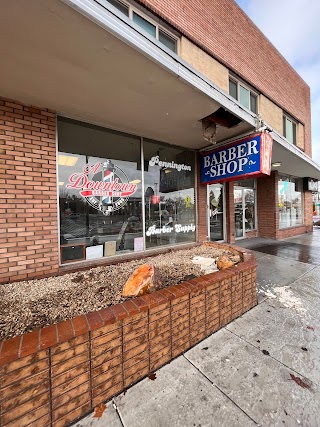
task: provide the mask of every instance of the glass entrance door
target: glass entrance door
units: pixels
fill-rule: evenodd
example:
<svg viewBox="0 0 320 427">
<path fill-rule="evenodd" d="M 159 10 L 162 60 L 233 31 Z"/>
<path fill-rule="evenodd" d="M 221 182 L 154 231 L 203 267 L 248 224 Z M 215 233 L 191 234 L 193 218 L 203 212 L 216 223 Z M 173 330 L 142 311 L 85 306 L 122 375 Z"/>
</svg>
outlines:
<svg viewBox="0 0 320 427">
<path fill-rule="evenodd" d="M 236 238 L 240 238 L 244 237 L 244 225 L 243 204 L 243 188 L 236 188 L 235 186 L 234 191 L 234 198 L 235 220 L 235 236 Z"/>
<path fill-rule="evenodd" d="M 221 184 L 213 184 L 207 186 L 207 195 L 208 199 L 207 203 L 208 207 L 207 211 L 208 219 L 208 234 L 210 241 L 221 241 L 225 240 L 225 225 L 224 210 L 225 212 L 224 203 L 224 186 Z"/>
<path fill-rule="evenodd" d="M 239 183 L 234 188 L 234 201 L 235 223 L 235 238 L 241 238 L 245 237 L 246 232 L 256 229 L 256 224 L 255 217 L 256 219 L 255 208 L 255 182 L 251 180 L 247 180 Z"/>
</svg>

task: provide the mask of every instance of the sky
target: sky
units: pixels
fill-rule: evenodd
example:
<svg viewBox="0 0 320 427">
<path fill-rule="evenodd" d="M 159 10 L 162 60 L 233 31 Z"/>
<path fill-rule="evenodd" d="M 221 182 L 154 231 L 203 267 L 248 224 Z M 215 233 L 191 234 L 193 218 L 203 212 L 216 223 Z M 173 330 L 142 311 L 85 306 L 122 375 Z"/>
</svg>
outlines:
<svg viewBox="0 0 320 427">
<path fill-rule="evenodd" d="M 319 20 L 320 12 L 320 0 L 235 0 L 250 18 L 307 83 L 310 87 L 311 93 L 312 134 L 313 158 L 320 166 L 320 24 Z"/>
</svg>

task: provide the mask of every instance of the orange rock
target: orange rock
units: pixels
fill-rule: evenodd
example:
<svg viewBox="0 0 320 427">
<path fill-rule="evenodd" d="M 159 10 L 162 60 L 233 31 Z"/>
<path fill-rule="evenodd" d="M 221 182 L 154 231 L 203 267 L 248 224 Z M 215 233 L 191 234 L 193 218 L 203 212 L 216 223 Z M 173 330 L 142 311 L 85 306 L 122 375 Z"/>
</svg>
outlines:
<svg viewBox="0 0 320 427">
<path fill-rule="evenodd" d="M 146 294 L 151 292 L 159 288 L 161 283 L 158 273 L 156 269 L 153 265 L 144 264 L 136 269 L 126 282 L 122 291 L 122 296 L 125 297 L 138 296 Z"/>
<path fill-rule="evenodd" d="M 233 266 L 234 265 L 233 261 L 229 259 L 226 255 L 222 255 L 220 256 L 219 256 L 216 262 L 217 267 L 219 270 L 223 270 Z"/>
</svg>

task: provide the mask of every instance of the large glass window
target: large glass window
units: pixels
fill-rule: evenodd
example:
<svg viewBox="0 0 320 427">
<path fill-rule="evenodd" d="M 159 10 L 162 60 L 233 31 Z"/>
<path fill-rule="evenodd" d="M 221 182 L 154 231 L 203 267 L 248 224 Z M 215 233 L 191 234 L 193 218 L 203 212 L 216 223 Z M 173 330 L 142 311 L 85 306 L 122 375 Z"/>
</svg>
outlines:
<svg viewBox="0 0 320 427">
<path fill-rule="evenodd" d="M 61 118 L 58 123 L 59 155 L 58 159 L 59 171 L 60 229 L 61 261 L 68 262 L 83 259 L 98 258 L 143 248 L 142 201 L 142 184 L 140 138 L 67 119 Z"/>
<path fill-rule="evenodd" d="M 195 241 L 194 187 L 194 153 L 152 141 L 144 141 L 144 148 L 145 161 L 142 165 L 142 155 L 141 138 L 134 136 L 65 118 L 58 118 L 58 163 L 60 230 L 60 254 L 62 263 L 94 259 L 135 251 L 141 251 L 153 246 Z"/>
<path fill-rule="evenodd" d="M 194 153 L 183 149 L 160 144 L 157 142 L 149 140 L 144 140 L 144 157 L 145 161 L 144 184 L 145 188 L 146 248 L 162 245 L 189 242 L 195 241 L 195 210 Z"/>
<path fill-rule="evenodd" d="M 279 228 L 285 228 L 303 224 L 303 209 L 302 196 L 303 192 L 302 187 L 302 180 L 300 179 L 287 176 L 280 176 L 278 182 L 278 191 L 279 213 Z"/>
</svg>

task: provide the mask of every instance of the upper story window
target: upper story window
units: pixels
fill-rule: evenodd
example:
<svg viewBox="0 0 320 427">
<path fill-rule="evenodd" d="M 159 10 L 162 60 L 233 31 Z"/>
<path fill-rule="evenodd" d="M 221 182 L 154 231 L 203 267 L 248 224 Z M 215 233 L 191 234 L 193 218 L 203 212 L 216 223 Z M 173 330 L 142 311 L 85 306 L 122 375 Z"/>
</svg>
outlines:
<svg viewBox="0 0 320 427">
<path fill-rule="evenodd" d="M 177 45 L 178 39 L 166 29 L 160 25 L 150 17 L 143 14 L 139 9 L 134 7 L 128 3 L 124 1 L 114 0 L 108 0 L 108 2 L 128 17 L 138 25 L 149 34 L 154 37 L 158 40 L 169 49 L 177 54 Z"/>
<path fill-rule="evenodd" d="M 295 121 L 290 117 L 284 114 L 283 117 L 283 134 L 286 139 L 290 142 L 296 145 L 296 131 L 297 125 Z"/>
<path fill-rule="evenodd" d="M 229 77 L 229 94 L 234 98 L 239 101 L 240 104 L 249 110 L 256 114 L 257 114 L 257 103 L 258 95 L 251 90 L 242 83 L 233 78 Z"/>
</svg>

